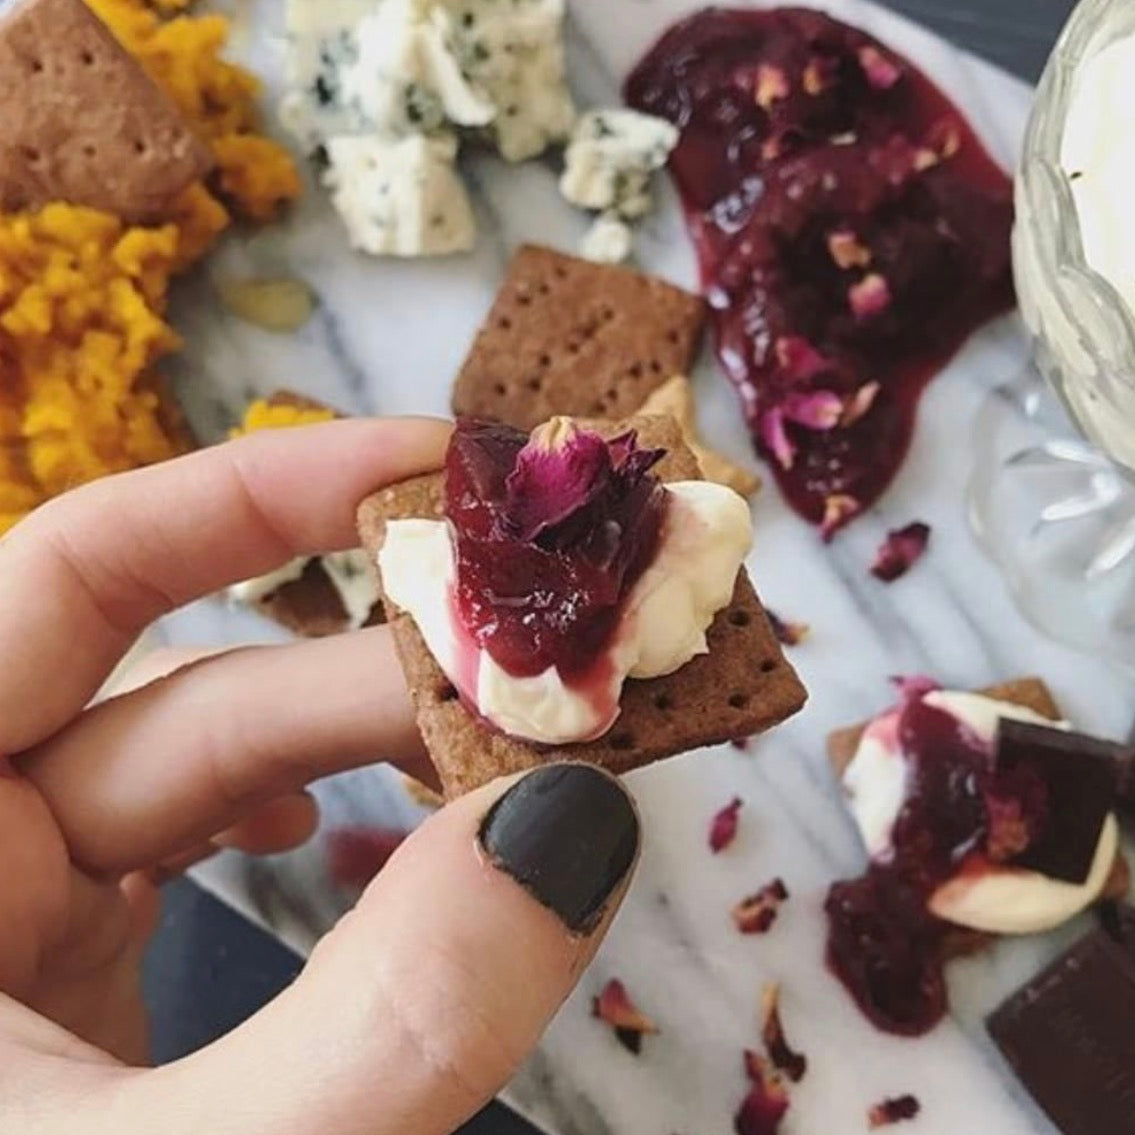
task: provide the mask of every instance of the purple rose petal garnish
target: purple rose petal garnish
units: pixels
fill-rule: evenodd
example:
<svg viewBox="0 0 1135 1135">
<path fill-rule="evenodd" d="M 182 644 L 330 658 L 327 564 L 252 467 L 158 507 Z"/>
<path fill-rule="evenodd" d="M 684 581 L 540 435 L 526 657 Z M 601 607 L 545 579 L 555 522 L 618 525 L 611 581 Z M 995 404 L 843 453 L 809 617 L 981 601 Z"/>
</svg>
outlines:
<svg viewBox="0 0 1135 1135">
<path fill-rule="evenodd" d="M 870 569 L 872 576 L 889 583 L 903 576 L 926 552 L 931 531 L 930 526 L 921 522 L 914 522 L 900 529 L 890 531 L 877 553 L 875 560 Z"/>
<path fill-rule="evenodd" d="M 736 836 L 739 824 L 739 814 L 744 802 L 739 797 L 735 797 L 723 808 L 716 813 L 711 823 L 708 840 L 711 851 L 715 854 L 719 853 L 731 844 Z"/>
</svg>

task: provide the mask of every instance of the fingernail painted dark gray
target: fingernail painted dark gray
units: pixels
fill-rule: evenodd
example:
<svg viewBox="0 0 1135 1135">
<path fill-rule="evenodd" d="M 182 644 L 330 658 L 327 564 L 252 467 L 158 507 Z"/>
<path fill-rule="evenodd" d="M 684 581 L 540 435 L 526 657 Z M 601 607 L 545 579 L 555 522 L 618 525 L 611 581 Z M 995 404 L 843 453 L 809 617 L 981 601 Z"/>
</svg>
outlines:
<svg viewBox="0 0 1135 1135">
<path fill-rule="evenodd" d="M 639 843 L 639 822 L 631 801 L 618 782 L 593 767 L 580 764 L 551 765 L 529 773 L 496 802 L 485 817 L 479 833 L 480 842 L 496 866 L 522 884 L 538 901 L 553 911 L 570 930 L 584 934 L 595 927 L 608 901 L 633 866 Z"/>
</svg>

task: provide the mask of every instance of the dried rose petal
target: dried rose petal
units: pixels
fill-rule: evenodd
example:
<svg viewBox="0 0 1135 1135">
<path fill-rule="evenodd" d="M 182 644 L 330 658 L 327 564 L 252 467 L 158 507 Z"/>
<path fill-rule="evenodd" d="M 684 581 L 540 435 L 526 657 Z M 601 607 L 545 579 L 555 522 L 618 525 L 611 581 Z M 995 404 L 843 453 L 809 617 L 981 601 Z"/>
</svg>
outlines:
<svg viewBox="0 0 1135 1135">
<path fill-rule="evenodd" d="M 804 640 L 810 632 L 810 625 L 799 622 L 791 622 L 783 620 L 773 611 L 766 607 L 765 611 L 776 637 L 781 644 L 787 646 L 795 646 Z"/>
<path fill-rule="evenodd" d="M 900 529 L 890 531 L 879 549 L 870 570 L 875 577 L 885 582 L 891 582 L 903 576 L 926 552 L 931 530 L 927 523 L 915 522 Z"/>
<path fill-rule="evenodd" d="M 863 320 L 881 314 L 890 307 L 892 299 L 889 287 L 885 278 L 878 273 L 870 273 L 848 289 L 848 302 L 851 310 L 857 319 Z"/>
<path fill-rule="evenodd" d="M 927 694 L 941 689 L 941 684 L 935 679 L 926 675 L 910 675 L 908 676 L 892 676 L 890 680 L 897 690 L 903 702 L 919 700 Z"/>
<path fill-rule="evenodd" d="M 743 752 L 747 752 L 749 749 L 749 745 L 751 738 L 732 738 L 729 743 L 734 749 Z"/>
<path fill-rule="evenodd" d="M 805 67 L 802 77 L 802 85 L 805 93 L 812 97 L 817 96 L 835 84 L 838 63 L 831 57 L 814 56 Z"/>
<path fill-rule="evenodd" d="M 830 256 L 837 267 L 844 270 L 856 267 L 866 267 L 873 261 L 870 249 L 861 243 L 855 233 L 848 229 L 837 229 L 828 234 L 827 243 Z"/>
<path fill-rule="evenodd" d="M 767 111 L 777 101 L 786 98 L 790 92 L 790 88 L 786 75 L 782 69 L 766 64 L 761 64 L 758 69 L 756 90 L 754 97 L 758 106 Z"/>
<path fill-rule="evenodd" d="M 783 469 L 792 469 L 795 460 L 796 449 L 785 428 L 785 418 L 780 408 L 773 408 L 763 413 L 759 421 L 759 431 L 761 439 Z"/>
<path fill-rule="evenodd" d="M 608 442 L 592 431 L 582 430 L 568 418 L 557 417 L 533 432 L 530 440 L 516 457 L 515 465 L 507 479 L 507 514 L 517 540 L 530 541 L 585 509 L 613 486 L 634 486 L 661 458 L 665 451 L 639 449 L 633 432 Z"/>
<path fill-rule="evenodd" d="M 833 428 L 839 423 L 844 407 L 843 399 L 832 391 L 823 389 L 806 392 L 794 392 L 787 395 L 781 405 L 781 412 L 786 420 L 812 430 L 821 431 Z"/>
<path fill-rule="evenodd" d="M 902 76 L 902 70 L 895 62 L 889 59 L 877 48 L 871 45 L 865 45 L 859 49 L 858 56 L 860 64 L 870 85 L 876 89 L 885 90 L 895 85 Z"/>
<path fill-rule="evenodd" d="M 744 934 L 762 934 L 767 932 L 775 922 L 781 903 L 789 898 L 789 894 L 781 878 L 776 878 L 753 894 L 743 899 L 734 906 L 731 913 L 737 929 Z"/>
<path fill-rule="evenodd" d="M 898 1097 L 887 1099 L 871 1107 L 868 1113 L 868 1125 L 870 1129 L 876 1129 L 880 1127 L 894 1124 L 901 1121 L 914 1119 L 921 1112 L 921 1105 L 915 1096 L 909 1094 Z"/>
<path fill-rule="evenodd" d="M 781 336 L 775 342 L 774 349 L 778 364 L 786 371 L 789 376 L 801 381 L 806 381 L 830 368 L 830 362 L 813 347 L 805 338 L 798 336 Z"/>
<path fill-rule="evenodd" d="M 852 396 L 846 401 L 840 420 L 840 426 L 847 427 L 852 425 L 864 417 L 872 407 L 880 390 L 880 383 L 873 381 L 860 386 Z"/>
<path fill-rule="evenodd" d="M 734 1129 L 737 1135 L 775 1135 L 789 1106 L 789 1100 L 783 1082 L 766 1059 L 751 1051 L 745 1051 L 744 1056 L 744 1065 L 751 1087 L 734 1119 Z"/>
<path fill-rule="evenodd" d="M 335 884 L 346 889 L 361 890 L 374 878 L 407 836 L 406 832 L 374 827 L 346 827 L 331 831 L 328 837 L 328 871 Z"/>
<path fill-rule="evenodd" d="M 845 494 L 832 494 L 826 498 L 824 514 L 820 526 L 820 533 L 824 542 L 830 542 L 837 531 L 851 520 L 860 510 L 860 504 L 855 498 Z"/>
<path fill-rule="evenodd" d="M 743 802 L 739 797 L 735 797 L 726 806 L 716 813 L 711 823 L 709 835 L 709 845 L 712 852 L 716 854 L 728 847 L 735 839 L 739 823 L 739 815 Z"/>
<path fill-rule="evenodd" d="M 652 1020 L 643 1014 L 630 999 L 622 982 L 612 978 L 593 1000 L 592 1009 L 593 1016 L 612 1026 L 619 1042 L 636 1056 L 641 1050 L 642 1037 L 646 1034 L 657 1034 L 659 1030 Z"/>
<path fill-rule="evenodd" d="M 803 1077 L 807 1068 L 807 1058 L 792 1049 L 786 1039 L 780 1014 L 779 1002 L 780 988 L 778 983 L 771 983 L 763 989 L 761 1005 L 762 1027 L 762 1038 L 772 1063 L 794 1083 L 799 1082 Z"/>
</svg>

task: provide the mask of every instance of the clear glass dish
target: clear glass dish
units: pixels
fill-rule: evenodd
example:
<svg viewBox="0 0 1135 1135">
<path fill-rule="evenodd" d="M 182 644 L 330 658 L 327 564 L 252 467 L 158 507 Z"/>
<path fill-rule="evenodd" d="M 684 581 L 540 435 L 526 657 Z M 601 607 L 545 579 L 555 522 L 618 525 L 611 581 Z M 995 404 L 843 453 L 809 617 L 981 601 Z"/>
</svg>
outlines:
<svg viewBox="0 0 1135 1135">
<path fill-rule="evenodd" d="M 1000 563 L 1022 609 L 1041 629 L 1066 642 L 1135 666 L 1135 319 L 1114 287 L 1087 264 L 1071 182 L 1060 161 L 1069 110 L 1084 63 L 1122 36 L 1135 34 L 1134 0 L 1081 0 L 1061 35 L 1039 85 L 1016 177 L 1013 264 L 1021 312 L 1032 347 L 1033 369 L 991 397 L 979 424 L 980 456 L 970 487 L 970 519 L 986 550 Z"/>
</svg>

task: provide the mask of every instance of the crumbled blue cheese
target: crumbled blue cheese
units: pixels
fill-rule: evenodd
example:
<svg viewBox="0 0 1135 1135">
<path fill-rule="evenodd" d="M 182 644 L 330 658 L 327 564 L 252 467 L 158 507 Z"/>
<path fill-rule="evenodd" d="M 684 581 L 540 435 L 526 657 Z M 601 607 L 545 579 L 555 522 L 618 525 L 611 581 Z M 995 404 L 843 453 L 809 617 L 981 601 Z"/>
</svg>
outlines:
<svg viewBox="0 0 1135 1135">
<path fill-rule="evenodd" d="M 585 259 L 601 263 L 620 263 L 629 257 L 632 246 L 632 236 L 630 227 L 615 214 L 605 213 L 597 217 L 580 243 L 580 255 Z"/>
<path fill-rule="evenodd" d="M 469 127 L 486 127 L 496 115 L 492 102 L 472 83 L 459 62 L 450 13 L 429 0 L 384 0 L 358 23 L 355 33 L 358 49 L 356 57 L 344 71 L 341 83 L 348 102 L 360 107 L 367 121 L 377 132 L 396 135 L 433 132 L 450 124 Z"/>
<path fill-rule="evenodd" d="M 285 33 L 288 46 L 285 63 L 285 77 L 289 88 L 280 105 L 280 115 L 285 125 L 309 152 L 333 134 L 355 132 L 366 125 L 360 107 L 350 104 L 343 90 L 343 74 L 358 56 L 355 27 L 374 8 L 375 0 L 288 0 L 285 13 Z"/>
<path fill-rule="evenodd" d="M 499 152 L 507 161 L 518 162 L 538 156 L 551 145 L 566 141 L 576 120 L 576 110 L 566 80 L 563 40 L 564 0 L 445 0 L 452 19 L 454 41 L 462 70 L 482 90 L 497 109 L 490 133 Z"/>
<path fill-rule="evenodd" d="M 588 112 L 579 119 L 565 153 L 565 167 L 560 184 L 561 192 L 568 201 L 582 208 L 612 212 L 624 220 L 638 219 L 649 212 L 652 206 L 650 180 L 653 173 L 664 166 L 678 139 L 678 130 L 668 121 L 627 109 L 607 109 Z"/>
<path fill-rule="evenodd" d="M 475 241 L 475 224 L 467 195 L 454 167 L 458 144 L 452 135 L 425 136 L 418 134 L 397 139 L 373 135 L 335 137 L 326 142 L 329 164 L 325 179 L 354 247 L 371 254 L 407 257 L 441 255 L 472 249 Z"/>
</svg>

